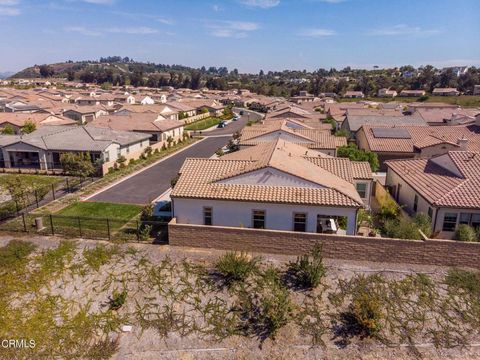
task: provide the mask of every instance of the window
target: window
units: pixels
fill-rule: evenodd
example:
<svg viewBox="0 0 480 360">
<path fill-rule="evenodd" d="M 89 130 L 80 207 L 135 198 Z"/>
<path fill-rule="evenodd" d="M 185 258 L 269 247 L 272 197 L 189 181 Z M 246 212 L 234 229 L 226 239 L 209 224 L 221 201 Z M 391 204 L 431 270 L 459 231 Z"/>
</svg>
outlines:
<svg viewBox="0 0 480 360">
<path fill-rule="evenodd" d="M 107 151 L 108 152 L 104 152 L 104 160 L 105 162 L 109 162 L 110 161 L 109 158 L 109 152 Z"/>
<path fill-rule="evenodd" d="M 457 214 L 455 213 L 446 213 L 444 216 L 443 226 L 442 230 L 445 231 L 454 231 L 456 227 L 457 218 Z"/>
<path fill-rule="evenodd" d="M 466 224 L 471 226 L 474 228 L 479 228 L 480 226 L 480 214 L 472 213 L 460 213 L 459 223 L 462 224 Z"/>
<path fill-rule="evenodd" d="M 252 213 L 252 218 L 253 228 L 258 229 L 264 229 L 265 227 L 265 210 L 253 210 Z"/>
<path fill-rule="evenodd" d="M 203 209 L 203 213 L 204 225 L 212 225 L 212 212 L 213 212 L 211 207 L 204 207 Z"/>
<path fill-rule="evenodd" d="M 357 183 L 356 185 L 356 189 L 361 198 L 364 199 L 366 198 L 367 194 L 366 195 L 367 189 L 367 184 L 365 183 Z"/>
<path fill-rule="evenodd" d="M 413 206 L 413 210 L 416 214 L 418 207 L 418 195 L 416 194 L 415 193 Z"/>
<path fill-rule="evenodd" d="M 429 207 L 428 210 L 428 215 L 430 218 L 431 220 L 433 216 L 433 211 L 431 207 Z"/>
<path fill-rule="evenodd" d="M 294 213 L 293 218 L 293 230 L 296 231 L 301 232 L 305 232 L 306 230 L 307 214 L 305 213 Z"/>
</svg>

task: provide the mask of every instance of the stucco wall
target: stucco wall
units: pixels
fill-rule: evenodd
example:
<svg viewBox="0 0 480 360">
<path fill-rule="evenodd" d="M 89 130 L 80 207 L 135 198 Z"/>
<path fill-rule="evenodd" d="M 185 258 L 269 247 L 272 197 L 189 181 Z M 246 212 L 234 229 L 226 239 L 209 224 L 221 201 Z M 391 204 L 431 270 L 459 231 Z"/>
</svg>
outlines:
<svg viewBox="0 0 480 360">
<path fill-rule="evenodd" d="M 361 237 L 357 236 L 343 236 L 280 231 L 178 224 L 174 218 L 170 223 L 168 228 L 170 245 L 206 248 L 212 248 L 224 250 L 258 252 L 293 255 L 303 255 L 312 249 L 316 243 L 322 244 L 323 253 L 326 258 L 352 260 L 397 263 L 404 263 L 447 266 L 462 266 L 480 268 L 480 243 L 469 243 L 446 240 L 435 240 L 429 239 L 424 241 Z"/>
<path fill-rule="evenodd" d="M 203 225 L 203 207 L 212 207 L 213 213 L 213 225 L 237 227 L 243 227 L 247 228 L 252 227 L 252 210 L 266 210 L 266 228 L 270 229 L 291 231 L 293 228 L 293 213 L 298 212 L 307 213 L 307 232 L 316 232 L 316 223 L 317 215 L 338 216 L 348 216 L 347 234 L 354 234 L 356 227 L 356 208 L 326 207 L 301 205 L 279 204 L 233 201 L 225 201 L 202 199 L 193 199 L 173 198 L 173 208 L 174 216 L 177 217 L 178 223 Z"/>
</svg>

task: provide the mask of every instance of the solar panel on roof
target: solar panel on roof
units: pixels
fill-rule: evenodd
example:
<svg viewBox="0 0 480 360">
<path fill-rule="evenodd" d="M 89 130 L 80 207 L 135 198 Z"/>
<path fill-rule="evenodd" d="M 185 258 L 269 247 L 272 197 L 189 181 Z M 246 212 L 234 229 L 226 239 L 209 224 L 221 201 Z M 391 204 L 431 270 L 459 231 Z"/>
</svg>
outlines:
<svg viewBox="0 0 480 360">
<path fill-rule="evenodd" d="M 375 138 L 394 138 L 405 139 L 409 139 L 411 138 L 410 134 L 407 129 L 399 128 L 372 128 L 372 131 Z"/>
</svg>

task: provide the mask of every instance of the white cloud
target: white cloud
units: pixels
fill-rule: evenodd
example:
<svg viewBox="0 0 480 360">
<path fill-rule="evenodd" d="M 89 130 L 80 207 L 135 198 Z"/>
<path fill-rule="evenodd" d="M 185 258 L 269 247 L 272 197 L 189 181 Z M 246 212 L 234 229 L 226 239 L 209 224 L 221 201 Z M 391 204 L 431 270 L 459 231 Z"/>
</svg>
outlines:
<svg viewBox="0 0 480 360">
<path fill-rule="evenodd" d="M 113 28 L 109 28 L 105 30 L 106 32 L 113 33 L 134 34 L 153 34 L 158 33 L 158 30 L 148 27 L 128 27 L 124 28 L 114 27 Z"/>
<path fill-rule="evenodd" d="M 101 34 L 100 32 L 90 29 L 86 28 L 82 26 L 70 26 L 63 29 L 67 32 L 72 32 L 81 34 L 87 36 L 100 36 Z"/>
<path fill-rule="evenodd" d="M 345 0 L 316 0 L 318 1 L 332 4 L 336 4 L 341 3 L 347 1 Z"/>
<path fill-rule="evenodd" d="M 81 0 L 87 3 L 93 4 L 104 5 L 113 5 L 115 1 L 116 0 Z"/>
<path fill-rule="evenodd" d="M 99 29 L 91 28 L 87 28 L 83 26 L 72 26 L 64 28 L 65 31 L 78 33 L 87 36 L 99 36 L 106 33 L 120 34 L 139 35 L 147 35 L 154 34 L 158 33 L 158 30 L 153 28 L 147 27 L 115 27 Z"/>
<path fill-rule="evenodd" d="M 209 29 L 209 33 L 213 36 L 217 37 L 230 38 L 246 38 L 249 32 L 257 30 L 259 27 L 258 23 L 239 21 L 209 21 L 205 26 Z"/>
<path fill-rule="evenodd" d="M 405 35 L 424 36 L 428 36 L 438 34 L 442 31 L 435 29 L 425 29 L 421 27 L 417 26 L 409 26 L 404 24 L 394 25 L 394 26 L 375 29 L 371 30 L 367 32 L 368 35 L 377 36 L 390 36 Z"/>
<path fill-rule="evenodd" d="M 0 0 L 0 6 L 12 6 L 19 5 L 20 1 L 18 0 Z"/>
<path fill-rule="evenodd" d="M 213 11 L 218 12 L 221 10 L 220 6 L 216 4 L 215 3 L 212 7 Z"/>
<path fill-rule="evenodd" d="M 280 4 L 280 0 L 240 0 L 241 3 L 246 6 L 251 7 L 256 7 L 264 9 L 272 8 L 277 6 Z"/>
<path fill-rule="evenodd" d="M 335 31 L 330 29 L 316 28 L 308 28 L 310 29 L 305 29 L 299 32 L 299 36 L 318 38 L 326 37 L 336 35 Z"/>
<path fill-rule="evenodd" d="M 0 16 L 17 16 L 21 14 L 21 10 L 16 6 L 20 5 L 20 0 L 0 0 Z"/>
</svg>

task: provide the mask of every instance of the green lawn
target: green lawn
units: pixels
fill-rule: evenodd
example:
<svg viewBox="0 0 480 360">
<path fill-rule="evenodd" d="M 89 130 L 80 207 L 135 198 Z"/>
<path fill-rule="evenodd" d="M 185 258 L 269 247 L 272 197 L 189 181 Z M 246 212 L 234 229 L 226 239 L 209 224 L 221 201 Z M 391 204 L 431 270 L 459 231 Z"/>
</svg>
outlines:
<svg viewBox="0 0 480 360">
<path fill-rule="evenodd" d="M 204 130 L 213 126 L 215 126 L 219 124 L 223 120 L 219 118 L 213 117 L 208 117 L 210 118 L 203 119 L 192 123 L 185 126 L 185 130 L 193 130 L 195 131 Z"/>
<path fill-rule="evenodd" d="M 429 96 L 425 102 L 441 102 L 449 104 L 455 104 L 464 107 L 480 107 L 480 96 L 474 96 L 463 95 L 459 96 Z M 399 96 L 394 98 L 389 98 L 369 97 L 362 99 L 350 99 L 342 98 L 338 100 L 341 102 L 355 102 L 365 100 L 373 101 L 378 102 L 389 102 L 393 101 L 402 102 L 414 102 L 418 101 L 419 97 L 401 97 Z"/>
<path fill-rule="evenodd" d="M 104 219 L 109 218 L 114 219 L 129 220 L 138 215 L 142 211 L 142 207 L 137 205 L 96 202 L 77 202 L 57 212 L 56 215 L 81 217 L 100 218 Z"/>
<path fill-rule="evenodd" d="M 17 174 L 2 174 L 0 177 L 0 187 L 4 187 L 7 181 L 14 179 L 20 179 L 24 181 L 28 185 L 32 187 L 39 188 L 48 186 L 52 184 L 56 184 L 62 181 L 64 177 L 52 176 L 37 175 Z"/>
</svg>

